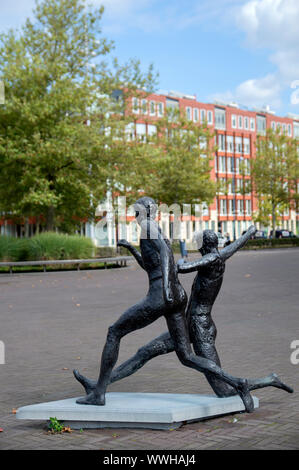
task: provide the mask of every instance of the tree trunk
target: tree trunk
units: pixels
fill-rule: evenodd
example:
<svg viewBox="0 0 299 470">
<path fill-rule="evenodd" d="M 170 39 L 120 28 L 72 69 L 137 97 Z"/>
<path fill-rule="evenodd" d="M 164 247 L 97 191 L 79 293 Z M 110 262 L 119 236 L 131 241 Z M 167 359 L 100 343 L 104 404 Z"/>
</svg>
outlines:
<svg viewBox="0 0 299 470">
<path fill-rule="evenodd" d="M 55 208 L 52 206 L 50 206 L 47 211 L 46 220 L 46 231 L 53 231 L 55 227 L 54 228 L 55 214 Z"/>
<path fill-rule="evenodd" d="M 275 239 L 275 235 L 276 223 L 275 206 L 273 203 L 272 208 L 272 239 Z"/>
<path fill-rule="evenodd" d="M 25 218 L 25 237 L 28 238 L 29 236 L 29 225 L 28 218 Z"/>
</svg>

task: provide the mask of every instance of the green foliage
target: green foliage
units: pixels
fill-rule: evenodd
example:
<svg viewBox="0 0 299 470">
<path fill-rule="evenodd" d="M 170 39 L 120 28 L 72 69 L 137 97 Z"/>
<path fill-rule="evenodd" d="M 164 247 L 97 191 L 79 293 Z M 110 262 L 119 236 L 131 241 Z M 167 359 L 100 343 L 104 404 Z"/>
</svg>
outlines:
<svg viewBox="0 0 299 470">
<path fill-rule="evenodd" d="M 7 236 L 0 236 L 0 261 L 24 261 L 28 259 L 28 244 L 26 239 L 18 239 L 13 237 Z"/>
<path fill-rule="evenodd" d="M 59 421 L 56 417 L 50 417 L 49 419 L 50 421 L 49 426 L 49 430 L 53 433 L 60 433 L 63 431 L 64 427 Z"/>
<path fill-rule="evenodd" d="M 256 156 L 252 161 L 251 166 L 251 171 L 253 183 L 253 187 L 257 195 L 258 203 L 258 210 L 253 219 L 267 226 L 271 224 L 273 231 L 275 231 L 277 219 L 281 217 L 285 209 L 293 205 L 297 206 L 298 202 L 298 191 L 297 186 L 298 176 L 298 142 L 294 139 L 290 139 L 285 135 L 280 133 L 279 128 L 275 133 L 272 129 L 268 129 L 265 136 L 258 136 L 256 147 L 257 151 Z"/>
<path fill-rule="evenodd" d="M 283 239 L 255 239 L 249 240 L 243 249 L 264 248 L 277 248 L 287 246 L 299 246 L 299 238 L 285 238 Z"/>
<path fill-rule="evenodd" d="M 70 259 L 91 258 L 93 255 L 94 247 L 90 238 L 73 235 L 59 234 L 50 232 L 46 232 L 28 239 L 28 251 L 30 260 L 51 260 Z"/>
<path fill-rule="evenodd" d="M 157 199 L 156 200 L 164 203 L 170 206 L 174 203 L 179 204 L 191 204 L 203 202 L 210 203 L 215 195 L 216 186 L 211 179 L 211 157 L 213 149 L 212 139 L 213 135 L 209 129 L 205 126 L 199 126 L 186 118 L 182 112 L 176 111 L 167 111 L 166 116 L 157 123 L 157 132 L 153 139 L 153 166 L 152 171 L 148 171 L 145 166 L 143 174 L 147 176 L 148 185 L 151 190 L 147 192 Z"/>
<path fill-rule="evenodd" d="M 0 210 L 14 216 L 42 216 L 48 231 L 58 227 L 71 232 L 81 219 L 93 218 L 98 204 L 106 195 L 107 181 L 111 174 L 111 167 L 116 168 L 118 155 L 109 152 L 110 136 L 100 130 L 113 125 L 113 114 L 120 111 L 126 99 L 135 89 L 145 87 L 149 90 L 154 80 L 152 66 L 145 75 L 140 70 L 140 63 L 135 59 L 121 66 L 115 59 L 112 66 L 102 60 L 113 50 L 113 44 L 101 35 L 101 23 L 103 8 L 87 7 L 85 0 L 41 0 L 36 5 L 32 21 L 28 19 L 20 33 L 13 31 L 0 35 L 0 79 L 5 82 L 6 96 L 5 104 L 0 106 Z M 119 101 L 111 100 L 111 93 L 126 84 L 125 99 Z"/>
<path fill-rule="evenodd" d="M 46 232 L 30 238 L 25 238 L 19 239 L 12 237 L 0 236 L 0 261 L 23 261 L 46 260 L 77 259 L 92 258 L 94 253 L 94 247 L 91 239 L 74 235 L 57 234 L 57 233 Z"/>
</svg>

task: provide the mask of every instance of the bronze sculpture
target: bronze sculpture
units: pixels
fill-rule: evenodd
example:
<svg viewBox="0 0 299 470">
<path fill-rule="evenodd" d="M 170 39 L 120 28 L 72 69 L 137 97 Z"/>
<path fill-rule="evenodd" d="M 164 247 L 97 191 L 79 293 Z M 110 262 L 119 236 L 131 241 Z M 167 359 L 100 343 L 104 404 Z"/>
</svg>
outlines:
<svg viewBox="0 0 299 470">
<path fill-rule="evenodd" d="M 189 332 L 185 317 L 185 309 L 187 301 L 187 296 L 178 279 L 177 271 L 169 241 L 164 236 L 155 220 L 155 203 L 151 198 L 143 197 L 136 202 L 136 218 L 141 227 L 140 253 L 133 247 L 123 240 L 120 245 L 125 246 L 132 252 L 141 267 L 147 272 L 149 279 L 149 290 L 145 299 L 127 310 L 109 329 L 105 346 L 102 355 L 101 368 L 98 381 L 94 382 L 82 376 L 78 371 L 74 371 L 75 376 L 85 388 L 87 396 L 76 401 L 80 404 L 104 405 L 107 385 L 125 375 L 118 374 L 122 366 L 112 375 L 112 371 L 118 357 L 119 346 L 121 338 L 131 332 L 149 325 L 159 317 L 164 316 L 168 325 L 169 333 L 162 335 L 141 350 L 144 355 L 141 359 L 141 365 L 152 357 L 174 350 L 182 364 L 204 373 L 220 396 L 237 393 L 243 401 L 245 408 L 248 412 L 253 411 L 253 401 L 249 391 L 257 387 L 273 385 L 291 392 L 290 388 L 286 386 L 274 375 L 267 378 L 249 382 L 245 379 L 233 377 L 222 370 L 219 366 L 220 362 L 215 349 L 203 347 L 204 342 L 200 339 L 201 345 L 194 347 L 201 355 L 195 355 L 192 351 L 189 336 Z M 206 231 L 205 242 L 202 250 L 203 258 L 197 262 L 187 263 L 182 270 L 200 270 L 206 273 L 206 280 L 209 285 L 205 292 L 201 290 L 201 296 L 205 293 L 210 299 L 210 311 L 221 286 L 225 260 L 220 255 L 216 247 L 214 234 Z M 246 237 L 242 241 L 227 247 L 225 251 L 227 258 L 246 241 Z M 196 325 L 199 321 L 193 321 L 189 316 L 189 324 L 192 339 L 194 344 Z M 218 385 L 224 382 L 232 388 L 221 391 Z M 213 340 L 213 324 L 210 317 L 212 332 L 211 337 Z M 132 374 L 138 367 L 129 368 Z M 192 299 L 188 305 L 192 305 Z"/>
<path fill-rule="evenodd" d="M 204 230 L 202 244 L 199 249 L 203 257 L 197 261 L 178 265 L 178 272 L 182 273 L 198 271 L 193 284 L 186 314 L 187 320 L 187 326 L 193 348 L 197 356 L 213 361 L 217 366 L 221 367 L 220 360 L 215 346 L 215 342 L 217 330 L 211 316 L 212 307 L 221 288 L 225 266 L 225 261 L 244 245 L 255 232 L 255 227 L 251 226 L 245 234 L 236 241 L 228 246 L 219 253 L 217 235 L 209 230 Z M 112 372 L 109 383 L 117 381 L 134 373 L 152 358 L 174 351 L 175 347 L 173 339 L 170 332 L 166 332 L 138 350 L 136 354 Z M 206 369 L 203 372 L 215 393 L 219 397 L 231 396 L 236 394 L 236 388 L 227 381 Z M 293 393 L 292 389 L 281 381 L 275 373 L 256 380 L 248 379 L 248 390 L 251 390 L 271 386 Z M 88 379 L 81 375 L 78 371 L 74 371 L 75 377 L 84 387 L 88 395 L 96 388 L 96 382 Z M 125 240 L 121 240 L 118 246 L 124 246 L 132 253 L 141 267 L 145 269 L 142 256 L 136 249 Z M 249 406 L 246 411 L 252 411 Z"/>
</svg>

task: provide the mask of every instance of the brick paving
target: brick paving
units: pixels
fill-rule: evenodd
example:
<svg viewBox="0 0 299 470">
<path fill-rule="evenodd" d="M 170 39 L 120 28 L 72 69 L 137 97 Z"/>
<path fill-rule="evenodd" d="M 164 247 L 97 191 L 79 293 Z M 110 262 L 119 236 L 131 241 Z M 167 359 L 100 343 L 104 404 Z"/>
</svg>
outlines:
<svg viewBox="0 0 299 470">
<path fill-rule="evenodd" d="M 128 268 L 93 271 L 0 275 L 0 339 L 6 344 L 6 365 L 0 365 L 0 429 L 0 449 L 120 449 L 170 450 L 181 449 L 299 449 L 299 443 L 299 366 L 290 363 L 290 343 L 299 338 L 298 323 L 299 290 L 298 281 L 299 249 L 239 252 L 228 262 L 222 290 L 214 307 L 214 317 L 218 330 L 217 344 L 224 369 L 237 376 L 259 377 L 274 371 L 296 390 L 293 395 L 271 388 L 255 391 L 260 400 L 260 408 L 252 414 L 238 414 L 185 425 L 173 431 L 127 430 L 123 429 L 74 431 L 70 434 L 48 435 L 44 422 L 18 421 L 11 410 L 24 405 L 82 395 L 82 390 L 72 375 L 72 369 L 77 368 L 89 377 L 97 377 L 100 354 L 108 327 L 124 310 L 142 297 L 147 287 L 146 276 L 134 262 Z M 183 367 L 173 353 L 154 360 L 133 376 L 112 385 L 108 390 L 121 391 L 191 393 L 211 393 L 203 375 Z M 144 343 L 165 330 L 165 319 L 160 319 L 154 324 L 123 339 L 119 356 L 125 360 Z M 186 290 L 190 290 L 193 274 L 180 276 Z"/>
</svg>

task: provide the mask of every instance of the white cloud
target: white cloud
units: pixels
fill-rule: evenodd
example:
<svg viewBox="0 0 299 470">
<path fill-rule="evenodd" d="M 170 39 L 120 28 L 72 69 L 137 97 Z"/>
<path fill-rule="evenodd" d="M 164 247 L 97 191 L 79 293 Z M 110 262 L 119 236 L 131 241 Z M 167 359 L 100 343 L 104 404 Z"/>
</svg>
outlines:
<svg viewBox="0 0 299 470">
<path fill-rule="evenodd" d="M 287 89 L 295 79 L 299 79 L 299 36 L 298 32 L 299 16 L 299 4 L 298 0 L 249 0 L 235 12 L 236 23 L 239 29 L 245 32 L 247 45 L 254 48 L 265 48 L 270 51 L 268 59 L 270 63 L 275 65 L 276 69 L 274 73 L 266 75 L 265 77 L 249 79 L 240 84 L 234 91 L 229 93 L 234 99 L 251 106 L 260 106 L 264 104 L 269 104 L 275 107 L 279 107 L 281 103 L 280 95 L 282 91 Z"/>
</svg>

